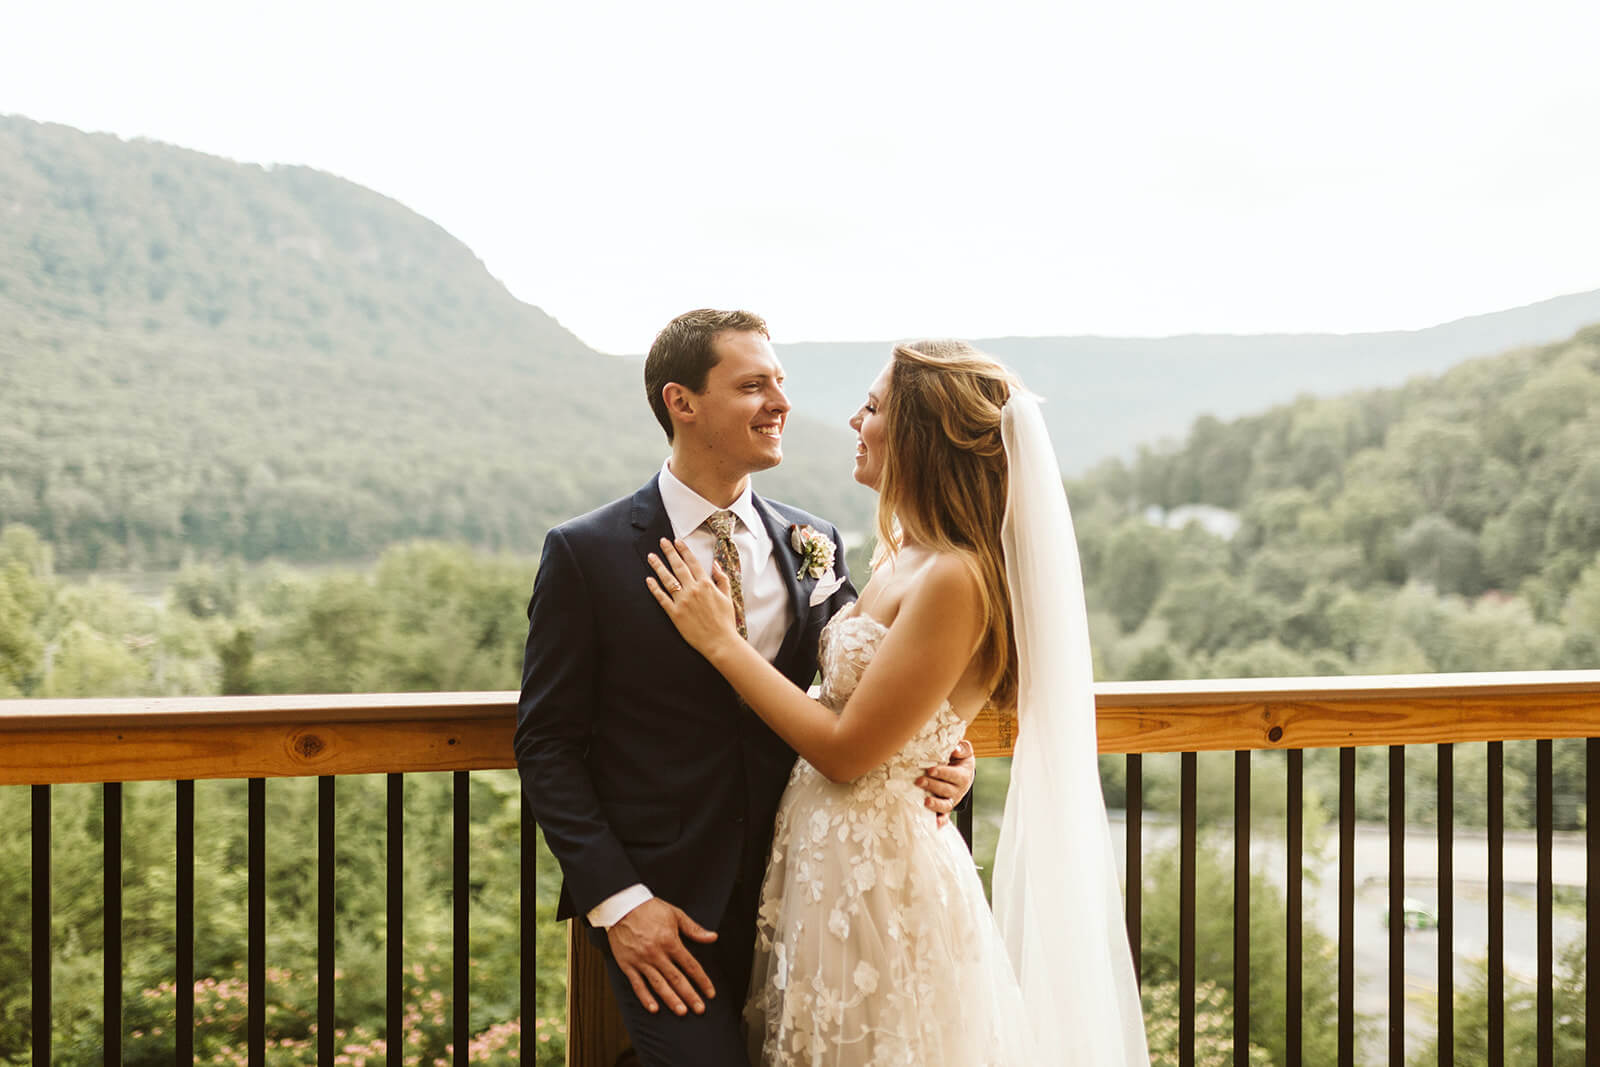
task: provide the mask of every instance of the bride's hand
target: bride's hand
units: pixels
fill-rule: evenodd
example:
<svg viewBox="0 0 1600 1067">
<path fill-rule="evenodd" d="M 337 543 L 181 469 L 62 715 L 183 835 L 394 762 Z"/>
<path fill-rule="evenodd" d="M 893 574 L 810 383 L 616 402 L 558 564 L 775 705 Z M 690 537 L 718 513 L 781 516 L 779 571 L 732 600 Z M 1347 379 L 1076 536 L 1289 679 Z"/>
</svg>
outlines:
<svg viewBox="0 0 1600 1067">
<path fill-rule="evenodd" d="M 721 568 L 714 564 L 710 575 L 705 574 L 684 543 L 661 539 L 661 554 L 649 554 L 648 561 L 657 577 L 646 577 L 647 587 L 686 641 L 709 659 L 716 648 L 729 640 L 740 641 L 729 583 Z"/>
</svg>

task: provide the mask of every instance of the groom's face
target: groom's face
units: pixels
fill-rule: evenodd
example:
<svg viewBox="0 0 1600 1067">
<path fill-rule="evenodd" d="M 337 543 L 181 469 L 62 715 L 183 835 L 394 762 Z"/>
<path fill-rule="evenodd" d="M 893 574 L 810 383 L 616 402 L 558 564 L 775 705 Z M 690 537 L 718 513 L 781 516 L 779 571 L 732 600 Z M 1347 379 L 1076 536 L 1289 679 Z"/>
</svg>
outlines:
<svg viewBox="0 0 1600 1067">
<path fill-rule="evenodd" d="M 784 372 L 769 341 L 758 332 L 726 331 L 718 335 L 711 347 L 719 359 L 709 372 L 703 392 L 694 395 L 695 417 L 692 430 L 696 446 L 713 454 L 719 466 L 741 475 L 775 467 L 782 459 L 781 438 L 790 406 L 782 387 Z"/>
</svg>

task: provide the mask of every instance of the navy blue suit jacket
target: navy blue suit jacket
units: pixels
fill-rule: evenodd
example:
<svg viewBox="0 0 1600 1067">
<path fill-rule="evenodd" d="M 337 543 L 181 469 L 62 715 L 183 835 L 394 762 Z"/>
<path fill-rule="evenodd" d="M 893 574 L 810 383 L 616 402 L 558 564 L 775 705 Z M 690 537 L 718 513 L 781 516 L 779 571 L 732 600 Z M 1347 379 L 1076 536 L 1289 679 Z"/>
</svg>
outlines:
<svg viewBox="0 0 1600 1067">
<path fill-rule="evenodd" d="M 515 747 L 524 793 L 565 876 L 557 917 L 580 916 L 630 884 L 641 883 L 709 929 L 718 926 L 737 882 L 753 902 L 766 859 L 777 805 L 796 754 L 747 708 L 723 678 L 682 639 L 646 587 L 647 555 L 672 533 L 655 477 L 638 492 L 553 529 L 547 536 L 529 607 L 529 625 Z M 798 686 L 807 687 L 815 675 L 819 636 L 827 620 L 856 596 L 848 581 L 824 603 L 807 606 L 816 578 L 795 579 L 800 564 L 788 540 L 791 524 L 810 525 L 834 540 L 838 573 L 844 573 L 844 546 L 834 527 L 805 512 L 756 497 L 789 591 L 791 620 L 775 665 Z"/>
</svg>

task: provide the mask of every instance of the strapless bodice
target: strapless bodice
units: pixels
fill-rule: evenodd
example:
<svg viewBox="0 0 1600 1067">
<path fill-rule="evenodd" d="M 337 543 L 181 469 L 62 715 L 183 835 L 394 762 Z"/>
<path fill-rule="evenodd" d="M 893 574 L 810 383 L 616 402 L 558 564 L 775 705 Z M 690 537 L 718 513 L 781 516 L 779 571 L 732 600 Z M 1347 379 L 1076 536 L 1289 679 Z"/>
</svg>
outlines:
<svg viewBox="0 0 1600 1067">
<path fill-rule="evenodd" d="M 888 630 L 887 626 L 871 616 L 848 609 L 832 619 L 824 630 L 819 648 L 819 661 L 822 675 L 821 702 L 837 713 L 842 710 L 860 682 Z M 964 735 L 968 724 L 946 699 L 928 720 L 877 773 L 902 777 L 907 770 L 914 770 L 913 779 L 929 766 L 946 762 L 951 751 Z"/>
</svg>

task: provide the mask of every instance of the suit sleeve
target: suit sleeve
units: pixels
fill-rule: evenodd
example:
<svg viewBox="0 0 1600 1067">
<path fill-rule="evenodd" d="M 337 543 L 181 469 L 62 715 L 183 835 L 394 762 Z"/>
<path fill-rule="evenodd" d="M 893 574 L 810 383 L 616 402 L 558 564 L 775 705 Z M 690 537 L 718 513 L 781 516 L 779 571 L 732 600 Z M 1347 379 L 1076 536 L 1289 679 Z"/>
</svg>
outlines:
<svg viewBox="0 0 1600 1067">
<path fill-rule="evenodd" d="M 524 794 L 564 875 L 567 889 L 580 916 L 614 894 L 641 881 L 605 816 L 587 763 L 593 720 L 598 711 L 597 684 L 599 665 L 597 621 L 581 569 L 566 539 L 557 529 L 547 536 L 528 611 L 529 625 L 514 747 Z"/>
</svg>

